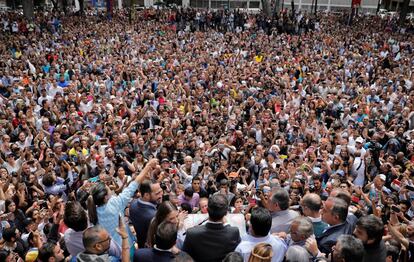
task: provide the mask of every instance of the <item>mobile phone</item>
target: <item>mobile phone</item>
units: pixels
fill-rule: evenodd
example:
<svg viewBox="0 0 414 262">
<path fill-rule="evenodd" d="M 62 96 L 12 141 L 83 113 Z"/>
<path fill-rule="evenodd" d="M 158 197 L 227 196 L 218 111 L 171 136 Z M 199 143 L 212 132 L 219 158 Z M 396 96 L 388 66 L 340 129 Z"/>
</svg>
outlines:
<svg viewBox="0 0 414 262">
<path fill-rule="evenodd" d="M 360 199 L 358 197 L 354 196 L 351 197 L 351 202 L 357 204 L 359 203 Z"/>
<path fill-rule="evenodd" d="M 392 211 L 397 212 L 395 213 L 399 213 L 401 211 L 400 208 L 394 205 L 392 206 L 391 207 Z"/>
<path fill-rule="evenodd" d="M 410 191 L 414 191 L 414 186 L 408 185 L 407 185 L 404 187 Z"/>
</svg>

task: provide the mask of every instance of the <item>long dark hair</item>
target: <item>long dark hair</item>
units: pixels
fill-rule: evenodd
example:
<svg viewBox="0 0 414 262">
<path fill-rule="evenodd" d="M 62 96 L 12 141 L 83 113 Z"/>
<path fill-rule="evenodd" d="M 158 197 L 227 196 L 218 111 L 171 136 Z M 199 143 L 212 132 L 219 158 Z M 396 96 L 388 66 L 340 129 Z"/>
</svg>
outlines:
<svg viewBox="0 0 414 262">
<path fill-rule="evenodd" d="M 149 247 L 153 247 L 155 243 L 155 237 L 158 226 L 165 220 L 172 211 L 176 211 L 177 207 L 169 201 L 165 201 L 160 204 L 157 211 L 155 216 L 152 220 L 149 227 L 147 237 L 147 243 L 146 243 Z"/>
<path fill-rule="evenodd" d="M 97 183 L 92 189 L 87 201 L 88 210 L 89 220 L 91 223 L 96 225 L 98 223 L 98 219 L 97 215 L 96 206 L 101 206 L 105 204 L 105 198 L 108 192 L 107 191 L 106 185 L 103 183 Z"/>
</svg>

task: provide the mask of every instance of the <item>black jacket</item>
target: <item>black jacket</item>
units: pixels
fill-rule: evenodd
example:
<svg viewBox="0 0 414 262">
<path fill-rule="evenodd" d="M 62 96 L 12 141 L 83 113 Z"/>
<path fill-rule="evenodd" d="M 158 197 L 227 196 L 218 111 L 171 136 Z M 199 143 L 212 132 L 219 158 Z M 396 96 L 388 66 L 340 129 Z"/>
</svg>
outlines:
<svg viewBox="0 0 414 262">
<path fill-rule="evenodd" d="M 196 262 L 209 262 L 222 261 L 227 254 L 235 250 L 235 249 L 241 240 L 238 228 L 227 225 L 225 226 L 220 223 L 214 223 L 208 222 L 206 225 L 198 226 L 187 230 L 186 237 L 183 246 L 183 251 L 187 252 Z"/>
</svg>

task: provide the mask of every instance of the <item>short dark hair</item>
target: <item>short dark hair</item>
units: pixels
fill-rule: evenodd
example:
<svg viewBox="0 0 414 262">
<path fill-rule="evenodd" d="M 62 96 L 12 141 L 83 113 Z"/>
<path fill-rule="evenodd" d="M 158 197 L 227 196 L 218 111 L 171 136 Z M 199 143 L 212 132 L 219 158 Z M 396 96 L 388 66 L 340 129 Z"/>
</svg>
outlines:
<svg viewBox="0 0 414 262">
<path fill-rule="evenodd" d="M 201 178 L 199 176 L 195 176 L 194 178 L 193 176 L 192 182 L 197 181 L 201 181 Z"/>
<path fill-rule="evenodd" d="M 270 213 L 267 209 L 261 207 L 257 207 L 252 210 L 250 221 L 253 230 L 255 235 L 262 237 L 263 237 L 267 236 L 271 228 L 272 224 L 272 217 Z"/>
<path fill-rule="evenodd" d="M 184 192 L 184 195 L 189 197 L 193 197 L 194 193 L 194 191 L 191 187 L 187 187 Z"/>
<path fill-rule="evenodd" d="M 351 235 L 342 235 L 338 238 L 337 242 L 339 242 L 341 247 L 340 253 L 341 257 L 346 261 L 344 262 L 360 262 L 363 260 L 364 252 L 364 247 L 362 241 L 358 239 Z"/>
<path fill-rule="evenodd" d="M 38 251 L 38 260 L 44 262 L 50 261 L 49 260 L 50 258 L 55 256 L 54 251 L 56 244 L 55 244 L 51 242 L 47 242 L 42 245 L 42 246 Z"/>
<path fill-rule="evenodd" d="M 152 191 L 151 186 L 152 182 L 149 180 L 145 180 L 140 184 L 139 189 L 139 191 L 142 197 L 145 193 L 149 193 L 149 195 Z"/>
<path fill-rule="evenodd" d="M 243 256 L 238 252 L 235 251 L 233 252 L 228 253 L 222 261 L 225 262 L 243 262 L 244 260 L 243 261 Z"/>
<path fill-rule="evenodd" d="M 84 210 L 79 202 L 73 201 L 69 201 L 65 206 L 64 215 L 63 219 L 66 226 L 67 226 L 77 232 L 78 232 L 82 231 L 86 229 L 88 225 L 87 214 L 85 210 Z"/>
<path fill-rule="evenodd" d="M 158 227 L 155 238 L 155 243 L 158 248 L 163 249 L 168 249 L 172 248 L 175 244 L 177 239 L 177 225 L 166 221 L 163 221 Z"/>
<path fill-rule="evenodd" d="M 312 211 L 316 211 L 315 212 L 320 210 L 322 206 L 322 201 L 319 195 L 315 194 L 307 194 L 303 197 L 302 201 L 302 205 L 305 206 Z"/>
<path fill-rule="evenodd" d="M 49 187 L 53 185 L 54 181 L 53 174 L 51 173 L 47 173 L 43 175 L 42 182 L 45 187 Z"/>
<path fill-rule="evenodd" d="M 318 174 L 314 174 L 312 177 L 312 180 L 317 180 L 321 182 L 323 181 L 323 180 L 322 176 Z"/>
<path fill-rule="evenodd" d="M 408 210 L 409 209 L 411 208 L 411 202 L 408 200 L 401 200 L 400 202 L 400 206 L 402 204 L 406 206 Z"/>
<path fill-rule="evenodd" d="M 333 202 L 333 206 L 331 210 L 332 215 L 338 215 L 339 219 L 341 222 L 345 222 L 348 215 L 348 206 L 344 200 L 340 198 L 334 197 L 330 197 L 329 200 L 330 198 Z"/>
<path fill-rule="evenodd" d="M 211 196 L 208 202 L 208 210 L 209 218 L 213 221 L 217 221 L 223 218 L 227 213 L 229 204 L 226 196 L 222 194 L 216 194 L 212 196 Z"/>
<path fill-rule="evenodd" d="M 392 256 L 391 257 L 392 262 L 397 262 L 400 254 L 400 251 L 398 247 L 393 245 L 386 245 L 387 254 L 387 258 L 388 256 Z"/>
<path fill-rule="evenodd" d="M 2 235 L 4 240 L 8 242 L 11 242 L 12 238 L 16 239 L 17 235 L 16 237 L 16 228 L 14 225 L 13 227 L 7 228 L 6 228 L 3 230 L 3 234 Z"/>
<path fill-rule="evenodd" d="M 383 223 L 381 219 L 373 215 L 370 215 L 366 216 L 360 217 L 356 224 L 356 226 L 363 228 L 366 232 L 368 236 L 368 239 L 374 240 L 376 242 L 374 243 L 379 243 L 382 239 L 384 227 Z"/>
<path fill-rule="evenodd" d="M 281 210 L 287 210 L 289 207 L 289 196 L 288 192 L 284 189 L 280 188 L 281 189 L 277 189 L 273 194 L 271 200 L 273 204 L 277 203 L 279 206 Z"/>
</svg>

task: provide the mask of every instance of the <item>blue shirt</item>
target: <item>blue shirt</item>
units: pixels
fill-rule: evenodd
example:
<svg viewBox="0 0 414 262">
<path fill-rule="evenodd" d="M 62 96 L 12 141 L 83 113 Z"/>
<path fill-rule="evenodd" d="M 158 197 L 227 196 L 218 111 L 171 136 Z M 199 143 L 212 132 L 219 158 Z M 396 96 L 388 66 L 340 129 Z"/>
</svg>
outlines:
<svg viewBox="0 0 414 262">
<path fill-rule="evenodd" d="M 138 183 L 136 181 L 132 181 L 118 196 L 112 196 L 105 205 L 97 207 L 98 224 L 105 228 L 108 232 L 112 239 L 114 241 L 120 246 L 122 246 L 122 240 L 120 235 L 115 231 L 118 226 L 119 213 L 124 214 L 124 210 L 134 194 L 138 187 Z M 133 246 L 134 238 L 127 225 L 127 229 L 129 237 L 129 242 L 130 246 Z"/>
<path fill-rule="evenodd" d="M 273 256 L 271 262 L 279 262 L 283 261 L 285 254 L 287 250 L 287 246 L 284 241 L 270 234 L 265 237 L 254 237 L 250 235 L 247 235 L 242 238 L 242 240 L 236 248 L 235 250 L 243 255 L 244 262 L 248 262 L 252 249 L 259 243 L 267 243 L 271 245 L 273 250 Z"/>
</svg>

